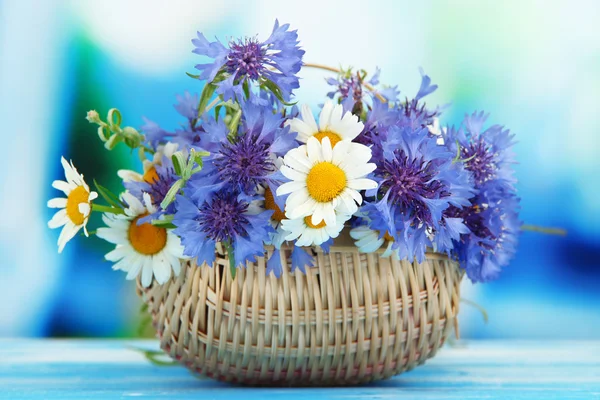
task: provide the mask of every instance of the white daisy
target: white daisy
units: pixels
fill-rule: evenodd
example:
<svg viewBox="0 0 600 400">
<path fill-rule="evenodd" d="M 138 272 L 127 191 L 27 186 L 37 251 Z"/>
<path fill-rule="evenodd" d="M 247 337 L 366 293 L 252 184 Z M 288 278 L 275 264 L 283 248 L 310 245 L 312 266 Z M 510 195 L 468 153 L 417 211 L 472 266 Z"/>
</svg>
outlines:
<svg viewBox="0 0 600 400">
<path fill-rule="evenodd" d="M 171 158 L 173 154 L 178 150 L 178 143 L 169 142 L 164 145 L 159 146 L 153 156 L 153 160 L 143 160 L 143 174 L 130 170 L 119 170 L 117 173 L 120 178 L 125 182 L 146 182 L 151 184 L 159 179 L 155 166 L 162 164 L 163 157 Z"/>
<path fill-rule="evenodd" d="M 152 205 L 150 197 L 146 192 L 144 196 L 144 204 L 126 191 L 121 197 L 130 206 L 124 210 L 126 215 L 103 214 L 103 220 L 108 227 L 98 229 L 97 236 L 117 246 L 114 250 L 105 255 L 106 260 L 117 263 L 113 266 L 113 270 L 122 270 L 128 272 L 126 279 L 131 280 L 141 274 L 141 282 L 144 287 L 148 287 L 152 283 L 153 275 L 159 284 L 165 284 L 171 277 L 171 269 L 175 276 L 179 275 L 181 267 L 181 259 L 185 258 L 179 237 L 174 234 L 172 230 L 146 223 L 138 224 L 138 220 L 157 211 L 156 207 Z"/>
<path fill-rule="evenodd" d="M 323 221 L 316 225 L 312 224 L 310 215 L 299 219 L 284 219 L 281 226 L 290 233 L 285 237 L 285 240 L 292 240 L 297 239 L 296 246 L 305 246 L 320 245 L 331 238 L 336 238 L 340 233 L 344 227 L 344 223 L 350 219 L 351 215 L 337 214 L 334 224 L 327 224 Z"/>
<path fill-rule="evenodd" d="M 58 247 L 59 254 L 63 250 L 67 242 L 72 239 L 79 230 L 83 228 L 86 236 L 89 236 L 86 227 L 91 211 L 91 202 L 98 197 L 97 193 L 92 191 L 72 163 L 69 164 L 64 157 L 61 157 L 61 162 L 65 172 L 66 181 L 55 180 L 52 184 L 53 187 L 64 192 L 67 198 L 55 198 L 48 201 L 47 205 L 51 208 L 61 208 L 47 224 L 51 229 L 63 227 L 58 240 Z"/>
<path fill-rule="evenodd" d="M 392 237 L 387 233 L 382 237 L 380 237 L 380 232 L 372 229 L 365 225 L 360 226 L 350 230 L 350 236 L 356 241 L 355 243 L 361 253 L 371 253 L 376 251 L 385 245 L 387 249 L 383 252 L 382 257 L 388 257 L 393 254 L 397 258 L 398 253 L 392 249 L 394 241 Z"/>
<path fill-rule="evenodd" d="M 328 136 L 320 142 L 315 138 L 310 137 L 307 144 L 291 150 L 284 156 L 284 164 L 280 169 L 283 175 L 292 181 L 282 184 L 277 190 L 277 195 L 290 194 L 286 201 L 285 214 L 288 219 L 296 219 L 310 215 L 312 225 L 318 225 L 324 220 L 327 225 L 336 225 L 336 214 L 352 215 L 358 210 L 357 203 L 362 204 L 362 196 L 358 191 L 377 188 L 376 182 L 365 177 L 375 169 L 376 165 L 368 162 L 371 158 L 371 150 L 366 146 L 345 140 L 339 142 L 333 150 Z"/>
<path fill-rule="evenodd" d="M 319 124 L 318 126 L 308 105 L 303 105 L 301 111 L 301 118 L 295 118 L 288 122 L 291 131 L 299 133 L 296 139 L 306 144 L 310 137 L 314 137 L 321 141 L 324 137 L 328 137 L 333 147 L 340 141 L 345 139 L 352 140 L 358 136 L 362 131 L 364 127 L 363 123 L 359 121 L 359 118 L 350 112 L 343 113 L 343 109 L 342 105 L 334 105 L 329 99 L 324 105 L 319 118 Z"/>
</svg>

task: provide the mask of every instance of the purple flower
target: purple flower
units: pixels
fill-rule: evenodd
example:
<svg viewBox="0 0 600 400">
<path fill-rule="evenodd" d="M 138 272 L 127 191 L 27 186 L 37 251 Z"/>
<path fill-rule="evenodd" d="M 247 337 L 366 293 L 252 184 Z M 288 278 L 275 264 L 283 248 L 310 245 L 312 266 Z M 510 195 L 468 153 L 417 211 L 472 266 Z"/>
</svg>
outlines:
<svg viewBox="0 0 600 400">
<path fill-rule="evenodd" d="M 387 232 L 394 240 L 394 248 L 398 250 L 403 258 L 423 260 L 426 247 L 435 244 L 439 251 L 450 251 L 453 242 L 445 238 L 458 239 L 461 232 L 465 232 L 459 221 L 447 220 L 443 213 L 450 205 L 459 208 L 470 205 L 468 200 L 474 193 L 469 174 L 459 163 L 452 163 L 453 154 L 444 147 L 436 144 L 436 139 L 430 136 L 426 128 L 414 130 L 406 127 L 392 129 L 387 137 L 374 147 L 383 146 L 375 154 L 382 155 L 374 160 L 378 166 L 374 173 L 379 185 L 377 192 L 381 200 L 365 204 L 360 211 L 368 218 L 370 228 L 379 231 L 383 235 Z"/>
<path fill-rule="evenodd" d="M 444 139 L 449 149 L 459 157 L 467 170 L 471 172 L 474 185 L 479 192 L 470 199 L 470 205 L 462 209 L 450 208 L 443 213 L 448 217 L 461 218 L 470 232 L 461 234 L 459 239 L 455 241 L 455 248 L 453 252 L 473 282 L 486 282 L 497 278 L 502 267 L 506 266 L 515 253 L 521 223 L 518 218 L 519 202 L 514 185 L 516 181 L 513 175 L 514 156 L 512 152 L 513 136 L 499 125 L 494 125 L 483 131 L 483 126 L 488 116 L 481 112 L 466 116 L 459 130 L 452 128 L 447 129 Z"/>
<path fill-rule="evenodd" d="M 416 129 L 420 127 L 425 127 L 433 124 L 433 120 L 441 114 L 441 110 L 438 108 L 431 110 L 427 108 L 425 103 L 420 100 L 435 91 L 439 86 L 432 84 L 429 76 L 424 73 L 423 69 L 420 69 L 421 79 L 421 84 L 418 93 L 414 98 L 410 100 L 407 98 L 399 107 L 399 119 L 397 123 L 398 126 L 407 126 Z"/>
<path fill-rule="evenodd" d="M 375 72 L 369 80 L 365 81 L 365 73 L 361 71 L 352 72 L 348 71 L 340 73 L 337 78 L 329 78 L 325 80 L 330 86 L 334 86 L 335 89 L 326 94 L 332 99 L 338 96 L 338 102 L 344 106 L 344 111 L 351 111 L 358 115 L 368 106 L 366 101 L 371 99 L 376 100 L 375 92 L 382 96 L 389 102 L 395 102 L 400 92 L 397 90 L 397 86 L 372 90 L 375 86 L 379 85 L 379 76 L 381 72 L 381 68 L 376 68 Z"/>
<path fill-rule="evenodd" d="M 308 253 L 305 249 L 294 245 L 291 256 L 292 266 L 291 270 L 293 273 L 297 267 L 301 272 L 306 273 L 306 267 L 314 267 L 314 259 L 312 255 Z"/>
<path fill-rule="evenodd" d="M 156 149 L 159 144 L 163 144 L 169 141 L 174 134 L 163 129 L 155 122 L 148 119 L 144 117 L 144 125 L 140 128 L 143 133 L 145 137 L 145 141 L 153 148 Z"/>
<path fill-rule="evenodd" d="M 236 137 L 232 142 L 227 139 L 227 130 L 223 122 L 213 120 L 204 126 L 207 134 L 201 137 L 201 146 L 212 154 L 206 161 L 204 168 L 197 178 L 205 185 L 211 185 L 221 182 L 226 182 L 234 190 L 253 195 L 258 185 L 272 185 L 272 179 L 277 170 L 274 161 L 277 156 L 283 156 L 290 149 L 297 146 L 295 139 L 297 134 L 289 132 L 289 127 L 282 127 L 283 119 L 280 114 L 273 113 L 271 107 L 258 105 L 248 100 L 242 107 L 244 117 Z"/>
<path fill-rule="evenodd" d="M 191 95 L 187 90 L 182 97 L 182 95 L 176 95 L 177 102 L 174 106 L 179 114 L 185 117 L 189 120 L 195 120 L 198 116 L 198 112 L 199 96 L 196 94 Z"/>
<path fill-rule="evenodd" d="M 511 148 L 514 144 L 514 136 L 506 129 L 499 125 L 493 125 L 483 131 L 483 125 L 490 114 L 476 112 L 471 115 L 466 115 L 462 125 L 458 130 L 451 128 L 446 131 L 445 140 L 450 150 L 459 156 L 463 160 L 466 169 L 472 172 L 477 188 L 488 182 L 493 182 L 508 189 L 514 189 L 515 179 L 513 175 L 514 154 Z"/>
<path fill-rule="evenodd" d="M 487 282 L 497 278 L 502 268 L 507 265 L 515 254 L 519 235 L 521 230 L 521 222 L 518 218 L 519 200 L 513 192 L 488 188 L 486 183 L 482 189 L 481 193 L 471 199 L 471 206 L 460 210 L 453 208 L 447 210 L 447 214 L 463 219 L 470 233 L 461 235 L 459 240 L 455 241 L 455 248 L 453 252 L 458 259 L 462 267 L 466 269 L 468 277 L 474 282 Z"/>
<path fill-rule="evenodd" d="M 198 32 L 198 38 L 191 40 L 195 47 L 193 52 L 213 59 L 212 63 L 199 64 L 195 67 L 202 72 L 199 78 L 211 82 L 222 72 L 230 79 L 222 79 L 215 83 L 219 86 L 217 92 L 227 98 L 241 95 L 241 88 L 245 82 L 252 81 L 259 84 L 264 84 L 270 81 L 278 87 L 284 100 L 289 102 L 293 89 L 299 88 L 299 81 L 296 75 L 302 66 L 302 58 L 304 51 L 300 49 L 296 31 L 289 31 L 289 24 L 280 25 L 276 19 L 273 30 L 268 39 L 262 42 L 253 37 L 229 41 L 229 47 L 223 46 L 219 41 L 209 42 L 202 33 Z"/>
<path fill-rule="evenodd" d="M 270 224 L 270 217 L 273 211 L 264 211 L 257 214 L 250 213 L 250 205 L 244 196 L 237 195 L 229 191 L 222 190 L 211 193 L 204 193 L 200 196 L 189 198 L 182 196 L 177 196 L 176 203 L 176 211 L 173 222 L 177 227 L 174 231 L 182 240 L 185 255 L 197 258 L 199 264 L 205 262 L 210 266 L 215 258 L 215 247 L 218 242 L 232 244 L 234 252 L 235 265 L 244 264 L 248 261 L 253 261 L 255 257 L 264 255 L 264 245 L 263 241 L 268 239 L 269 235 L 273 230 Z"/>
<path fill-rule="evenodd" d="M 186 123 L 181 128 L 172 132 L 162 129 L 157 123 L 144 117 L 145 124 L 140 128 L 145 136 L 146 142 L 155 150 L 160 144 L 164 144 L 168 142 L 172 142 L 180 144 L 181 149 L 189 146 L 196 147 L 199 141 L 198 128 L 195 127 L 197 117 L 197 110 L 199 99 L 197 94 L 191 94 L 187 91 L 182 95 L 176 95 L 177 101 L 174 107 L 178 113 L 187 119 Z"/>
<path fill-rule="evenodd" d="M 266 275 L 269 275 L 272 271 L 276 278 L 280 277 L 283 271 L 283 265 L 281 259 L 281 252 L 280 248 L 275 248 L 273 253 L 267 262 L 266 267 Z"/>
</svg>

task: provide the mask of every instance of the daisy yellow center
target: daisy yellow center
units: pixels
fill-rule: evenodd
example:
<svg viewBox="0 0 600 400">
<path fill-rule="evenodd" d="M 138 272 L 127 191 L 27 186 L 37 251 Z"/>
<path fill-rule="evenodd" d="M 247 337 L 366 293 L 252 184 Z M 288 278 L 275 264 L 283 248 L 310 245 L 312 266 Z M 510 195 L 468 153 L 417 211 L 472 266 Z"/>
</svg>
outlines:
<svg viewBox="0 0 600 400">
<path fill-rule="evenodd" d="M 150 184 L 156 183 L 159 179 L 156 169 L 153 165 L 144 173 L 143 178 L 144 181 Z"/>
<path fill-rule="evenodd" d="M 274 212 L 270 219 L 277 221 L 281 221 L 287 219 L 284 212 L 279 208 L 274 199 L 272 191 L 268 187 L 265 191 L 265 208 L 268 210 L 273 210 Z"/>
<path fill-rule="evenodd" d="M 390 242 L 394 242 L 394 238 L 389 234 L 390 233 L 386 231 L 383 237 L 383 239 Z"/>
<path fill-rule="evenodd" d="M 341 194 L 346 187 L 347 181 L 346 175 L 342 169 L 335 165 L 329 162 L 321 162 L 314 165 L 307 175 L 306 183 L 308 192 L 311 197 L 318 202 L 324 203 L 329 202 Z"/>
<path fill-rule="evenodd" d="M 317 229 L 324 228 L 326 225 L 325 221 L 323 219 L 319 224 L 315 225 L 311 222 L 312 216 L 308 216 L 304 218 L 305 224 L 309 227 L 313 229 Z"/>
<path fill-rule="evenodd" d="M 138 220 L 148 215 L 149 214 L 144 214 L 135 218 L 131 223 L 129 227 L 128 234 L 129 241 L 136 252 L 146 255 L 152 255 L 156 254 L 165 248 L 167 241 L 167 233 L 165 228 L 157 227 L 149 223 L 137 224 Z"/>
<path fill-rule="evenodd" d="M 329 131 L 320 131 L 313 136 L 320 141 L 321 143 L 323 138 L 328 137 L 331 143 L 332 148 L 340 141 L 343 139 L 336 133 Z"/>
<path fill-rule="evenodd" d="M 70 192 L 67 199 L 66 211 L 67 215 L 72 222 L 76 225 L 82 225 L 85 220 L 85 216 L 79 211 L 79 204 L 84 203 L 89 203 L 89 192 L 82 186 L 78 186 Z"/>
</svg>

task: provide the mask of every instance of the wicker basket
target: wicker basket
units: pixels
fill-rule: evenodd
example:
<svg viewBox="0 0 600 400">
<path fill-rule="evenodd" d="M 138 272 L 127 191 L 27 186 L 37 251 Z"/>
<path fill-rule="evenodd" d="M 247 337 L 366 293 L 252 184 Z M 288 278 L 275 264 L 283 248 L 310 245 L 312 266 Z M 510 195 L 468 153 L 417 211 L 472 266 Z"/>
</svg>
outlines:
<svg viewBox="0 0 600 400">
<path fill-rule="evenodd" d="M 179 277 L 164 285 L 154 285 L 145 289 L 138 284 L 138 292 L 147 304 L 163 350 L 191 370 L 215 379 L 254 385 L 346 385 L 384 379 L 411 369 L 433 356 L 456 326 L 459 301 L 459 286 L 463 274 L 458 265 L 442 254 L 428 253 L 426 261 L 421 264 L 384 258 L 377 254 L 360 254 L 355 247 L 335 244 L 328 255 L 315 251 L 316 268 L 307 268 L 307 274 L 286 271 L 279 279 L 266 275 L 264 257 L 238 271 L 235 280 L 231 279 L 226 256 L 220 253 L 213 267 L 187 264 Z"/>
</svg>

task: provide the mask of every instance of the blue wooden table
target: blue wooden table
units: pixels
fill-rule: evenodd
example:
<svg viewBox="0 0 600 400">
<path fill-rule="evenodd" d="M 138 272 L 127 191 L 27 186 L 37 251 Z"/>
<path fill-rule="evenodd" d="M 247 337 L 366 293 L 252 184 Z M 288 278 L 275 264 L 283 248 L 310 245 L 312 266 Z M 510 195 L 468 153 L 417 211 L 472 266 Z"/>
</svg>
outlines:
<svg viewBox="0 0 600 400">
<path fill-rule="evenodd" d="M 137 349 L 158 349 L 156 341 L 67 340 L 0 340 L 0 399 L 107 399 L 112 398 L 235 399 L 319 399 L 323 398 L 342 399 L 511 399 L 600 399 L 600 342 L 566 342 L 462 341 L 445 347 L 425 365 L 390 380 L 359 387 L 339 388 L 250 388 L 230 385 L 193 377 L 182 367 L 162 367 L 151 364 Z"/>
</svg>

